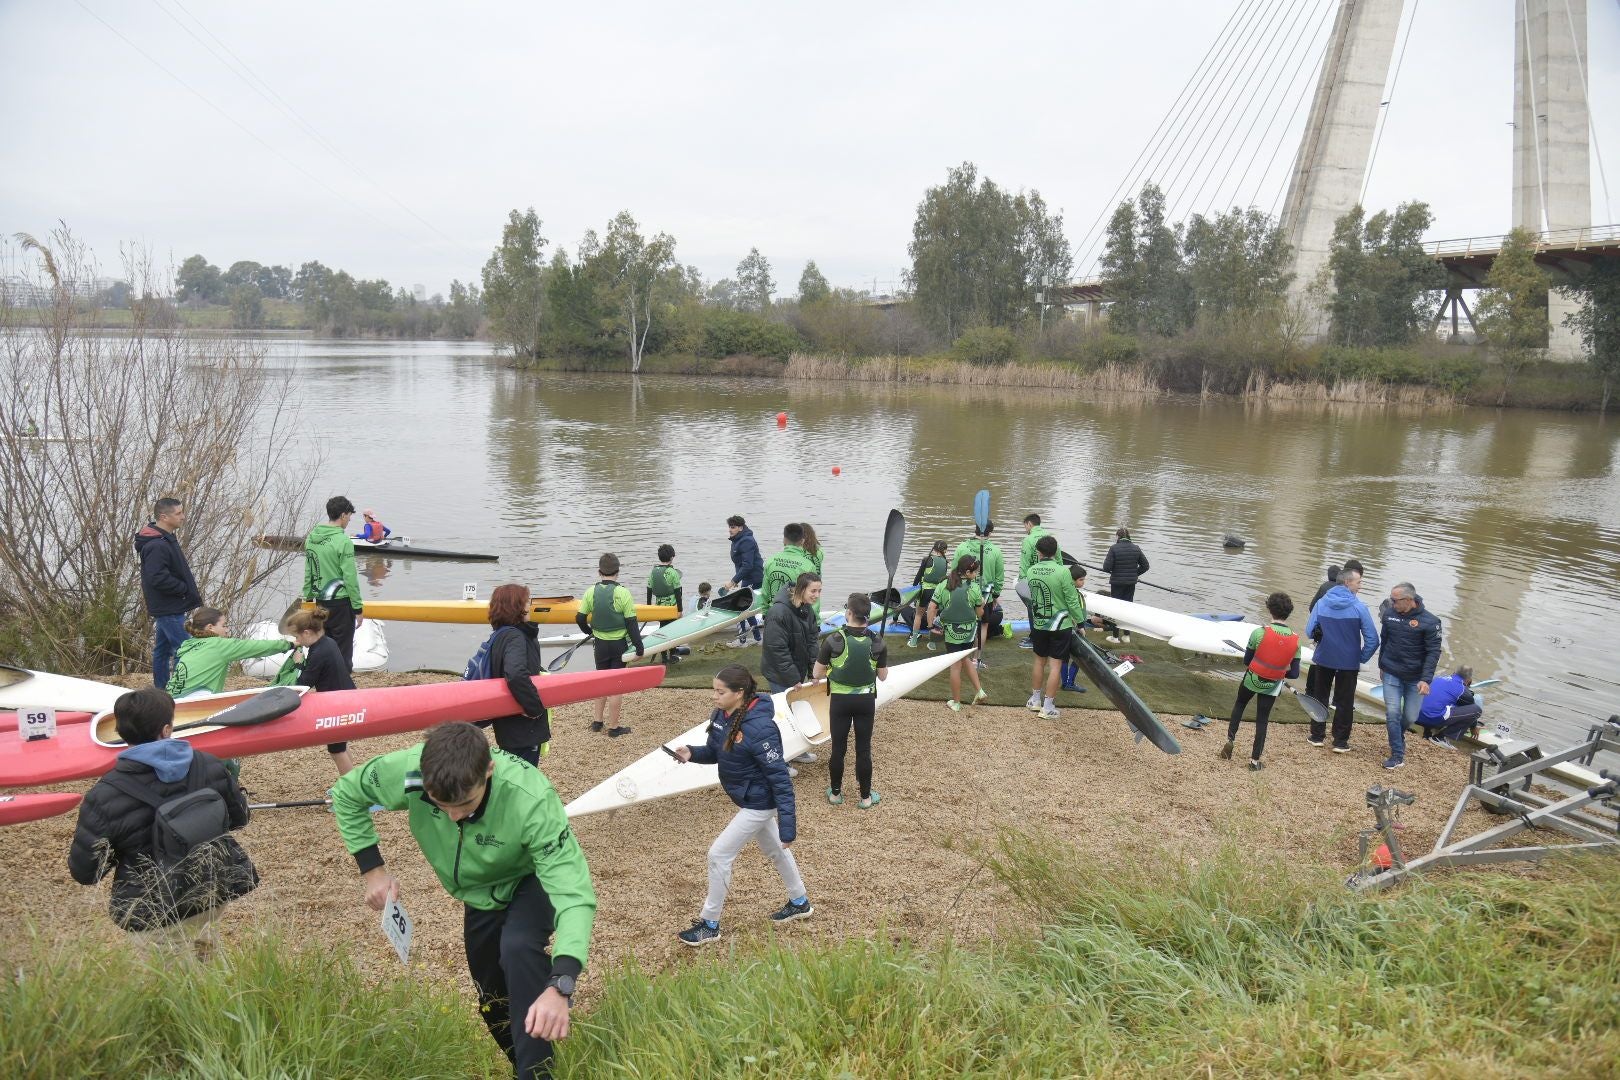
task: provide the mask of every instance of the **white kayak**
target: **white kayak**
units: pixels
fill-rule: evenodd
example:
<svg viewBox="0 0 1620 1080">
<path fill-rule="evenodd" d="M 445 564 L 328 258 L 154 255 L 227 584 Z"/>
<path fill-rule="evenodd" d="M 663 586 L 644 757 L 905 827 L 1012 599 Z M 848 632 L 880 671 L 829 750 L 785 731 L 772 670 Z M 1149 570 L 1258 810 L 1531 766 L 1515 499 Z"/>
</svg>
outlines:
<svg viewBox="0 0 1620 1080">
<path fill-rule="evenodd" d="M 13 710 L 25 707 L 50 708 L 67 711 L 98 713 L 111 709 L 117 698 L 127 692 L 127 688 L 91 680 L 53 674 L 0 664 L 0 709 Z"/>
<path fill-rule="evenodd" d="M 355 631 L 353 659 L 353 670 L 359 672 L 377 671 L 386 668 L 389 655 L 383 622 L 367 618 Z M 275 678 L 291 650 L 264 657 L 252 658 L 241 662 L 242 671 L 246 676 L 268 680 Z M 276 621 L 266 620 L 249 625 L 244 636 L 251 640 L 272 640 L 278 638 L 291 642 L 290 636 L 279 633 Z"/>
<path fill-rule="evenodd" d="M 661 746 L 568 803 L 565 809 L 571 818 L 649 802 L 719 784 L 718 766 L 678 762 Z M 785 756 L 790 760 L 830 739 L 827 713 L 830 702 L 824 682 L 772 695 Z M 970 651 L 938 655 L 889 667 L 887 679 L 878 683 L 876 707 L 880 709 L 949 669 L 956 662 L 974 653 Z M 665 744 L 670 746 L 702 744 L 707 741 L 707 719 Z"/>
</svg>

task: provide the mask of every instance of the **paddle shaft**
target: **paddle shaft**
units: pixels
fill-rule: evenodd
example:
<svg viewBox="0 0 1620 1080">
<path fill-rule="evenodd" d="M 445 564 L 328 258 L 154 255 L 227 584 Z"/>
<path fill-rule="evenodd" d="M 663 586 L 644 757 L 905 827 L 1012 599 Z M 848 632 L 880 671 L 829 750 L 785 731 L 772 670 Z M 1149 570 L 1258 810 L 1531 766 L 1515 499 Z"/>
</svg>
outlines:
<svg viewBox="0 0 1620 1080">
<path fill-rule="evenodd" d="M 248 803 L 248 809 L 253 810 L 292 808 L 325 807 L 331 805 L 331 801 L 326 799 L 314 799 L 308 800 L 260 803 Z"/>
</svg>

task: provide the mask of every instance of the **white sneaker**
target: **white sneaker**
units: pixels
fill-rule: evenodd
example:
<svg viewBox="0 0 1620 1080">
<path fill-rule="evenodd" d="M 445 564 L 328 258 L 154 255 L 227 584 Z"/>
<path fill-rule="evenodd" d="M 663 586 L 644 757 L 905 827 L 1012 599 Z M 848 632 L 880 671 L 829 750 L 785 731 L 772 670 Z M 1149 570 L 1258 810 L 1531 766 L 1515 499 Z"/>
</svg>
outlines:
<svg viewBox="0 0 1620 1080">
<path fill-rule="evenodd" d="M 796 777 L 798 774 L 798 770 L 790 765 L 788 768 L 790 778 Z"/>
<path fill-rule="evenodd" d="M 1042 719 L 1055 720 L 1060 718 L 1060 714 L 1058 708 L 1054 705 L 1045 706 L 1041 709 L 1039 714 Z"/>
<path fill-rule="evenodd" d="M 726 643 L 726 647 L 735 649 L 748 647 L 749 643 L 745 640 L 739 639 L 734 639 Z"/>
<path fill-rule="evenodd" d="M 1026 703 L 1026 708 L 1033 712 L 1039 712 L 1042 707 L 1042 696 L 1038 693 L 1034 693 Z"/>
<path fill-rule="evenodd" d="M 812 752 L 808 751 L 798 757 L 792 760 L 796 763 L 805 763 L 803 764 L 813 763 L 817 760 L 816 755 Z"/>
<path fill-rule="evenodd" d="M 1121 639 L 1117 636 L 1109 635 L 1105 637 L 1105 641 L 1111 644 L 1119 644 Z"/>
</svg>

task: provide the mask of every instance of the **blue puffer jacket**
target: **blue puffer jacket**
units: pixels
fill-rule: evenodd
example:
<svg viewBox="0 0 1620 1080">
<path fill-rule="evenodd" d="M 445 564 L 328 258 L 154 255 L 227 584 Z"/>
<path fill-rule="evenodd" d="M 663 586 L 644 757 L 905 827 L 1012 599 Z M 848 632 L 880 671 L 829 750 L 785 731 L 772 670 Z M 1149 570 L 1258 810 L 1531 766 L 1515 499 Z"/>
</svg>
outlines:
<svg viewBox="0 0 1620 1080">
<path fill-rule="evenodd" d="M 730 541 L 730 554 L 734 567 L 733 579 L 740 585 L 758 590 L 762 587 L 764 566 L 758 546 L 751 529 L 744 527 Z"/>
<path fill-rule="evenodd" d="M 1379 656 L 1379 669 L 1405 681 L 1433 682 L 1441 651 L 1441 621 L 1424 607 L 1419 596 L 1416 607 L 1404 616 L 1396 612 L 1390 599 L 1383 600 L 1380 609 L 1381 646 Z"/>
<path fill-rule="evenodd" d="M 742 809 L 777 810 L 779 836 L 783 843 L 791 843 L 796 835 L 796 811 L 794 794 L 783 749 L 781 735 L 774 718 L 775 708 L 770 697 L 758 696 L 748 706 L 741 728 L 741 741 L 734 747 L 722 746 L 731 725 L 726 714 L 717 709 L 711 716 L 707 744 L 689 747 L 693 763 L 718 764 L 720 781 L 726 793 Z"/>
<path fill-rule="evenodd" d="M 1372 657 L 1379 644 L 1377 627 L 1367 606 L 1342 585 L 1334 585 L 1310 612 L 1305 629 L 1306 636 L 1320 642 L 1315 649 L 1313 663 L 1321 667 L 1342 670 L 1355 670 Z"/>
</svg>

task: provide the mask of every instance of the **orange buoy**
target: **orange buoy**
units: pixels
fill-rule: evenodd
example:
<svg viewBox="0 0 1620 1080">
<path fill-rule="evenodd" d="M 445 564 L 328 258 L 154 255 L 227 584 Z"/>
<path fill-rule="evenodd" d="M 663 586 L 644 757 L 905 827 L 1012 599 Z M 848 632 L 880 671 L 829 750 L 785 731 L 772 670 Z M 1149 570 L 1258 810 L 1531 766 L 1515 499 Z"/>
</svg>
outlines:
<svg viewBox="0 0 1620 1080">
<path fill-rule="evenodd" d="M 841 468 L 838 466 L 833 466 L 831 470 L 833 476 L 837 476 L 841 474 Z"/>
<path fill-rule="evenodd" d="M 785 411 L 777 412 L 776 419 L 776 423 L 779 428 L 786 426 L 788 417 Z"/>
</svg>

